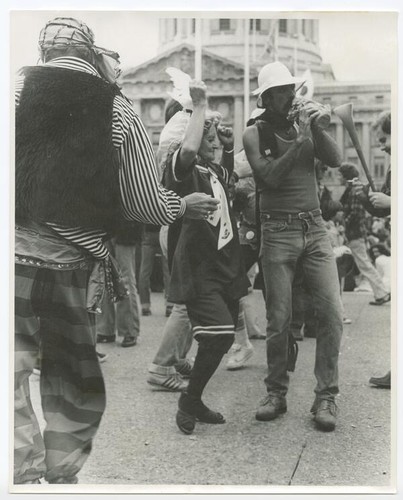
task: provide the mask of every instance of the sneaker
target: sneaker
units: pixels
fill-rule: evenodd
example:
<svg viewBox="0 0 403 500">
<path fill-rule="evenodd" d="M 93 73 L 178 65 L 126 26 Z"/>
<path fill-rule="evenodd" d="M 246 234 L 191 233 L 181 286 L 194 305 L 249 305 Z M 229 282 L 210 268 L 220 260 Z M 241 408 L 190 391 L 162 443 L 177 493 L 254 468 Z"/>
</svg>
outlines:
<svg viewBox="0 0 403 500">
<path fill-rule="evenodd" d="M 344 317 L 342 321 L 344 325 L 345 324 L 351 324 L 352 322 L 353 321 L 349 318 Z"/>
<path fill-rule="evenodd" d="M 337 407 L 334 398 L 330 396 L 331 397 L 316 398 L 312 406 L 311 411 L 314 416 L 314 420 L 318 428 L 324 431 L 328 432 L 334 430 L 336 425 Z"/>
<path fill-rule="evenodd" d="M 150 316 L 151 314 L 151 310 L 148 308 L 142 308 L 142 316 Z"/>
<path fill-rule="evenodd" d="M 391 294 L 389 293 L 383 297 L 370 302 L 368 303 L 371 305 L 379 306 L 391 301 Z"/>
<path fill-rule="evenodd" d="M 387 374 L 382 377 L 371 377 L 369 381 L 370 384 L 380 388 L 385 388 L 390 389 L 391 387 L 391 373 L 390 370 Z"/>
<path fill-rule="evenodd" d="M 155 390 L 174 392 L 181 392 L 186 389 L 188 384 L 182 378 L 178 373 L 167 375 L 162 375 L 154 373 L 150 373 L 147 379 L 147 383 L 151 385 L 154 391 Z"/>
<path fill-rule="evenodd" d="M 101 363 L 105 362 L 108 356 L 107 354 L 104 354 L 97 351 L 96 353 L 100 363 Z"/>
<path fill-rule="evenodd" d="M 286 412 L 287 408 L 286 397 L 280 394 L 276 393 L 269 393 L 264 399 L 261 404 L 255 416 L 256 420 L 263 421 L 270 421 L 276 418 L 281 414 Z"/>
<path fill-rule="evenodd" d="M 239 345 L 240 344 L 235 344 L 232 348 L 230 352 L 230 356 L 227 361 L 226 366 L 226 370 L 236 370 L 244 367 L 247 360 L 251 358 L 254 353 L 254 349 L 251 345 L 247 347 Z"/>
<path fill-rule="evenodd" d="M 175 366 L 176 370 L 184 380 L 190 378 L 192 371 L 193 366 L 190 362 L 190 361 L 186 359 L 179 361 L 181 362 L 176 365 Z"/>
<path fill-rule="evenodd" d="M 126 335 L 125 335 L 121 343 L 121 347 L 125 347 L 123 348 L 134 346 L 137 344 L 137 340 L 134 336 Z"/>
</svg>

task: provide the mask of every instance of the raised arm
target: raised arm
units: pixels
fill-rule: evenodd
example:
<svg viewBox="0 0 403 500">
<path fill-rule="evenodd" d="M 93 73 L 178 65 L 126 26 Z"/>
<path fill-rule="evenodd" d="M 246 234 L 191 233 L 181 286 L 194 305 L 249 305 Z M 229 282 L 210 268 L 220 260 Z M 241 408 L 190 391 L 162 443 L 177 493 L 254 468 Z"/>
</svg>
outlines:
<svg viewBox="0 0 403 500">
<path fill-rule="evenodd" d="M 251 126 L 246 129 L 243 136 L 243 143 L 247 159 L 256 177 L 265 184 L 272 188 L 277 188 L 284 182 L 290 171 L 297 165 L 296 161 L 302 146 L 305 141 L 312 140 L 310 129 L 310 123 L 311 119 L 308 115 L 301 112 L 300 125 L 297 137 L 285 154 L 275 159 L 272 157 L 266 157 L 262 156 L 259 146 L 259 135 L 256 126 Z"/>
<path fill-rule="evenodd" d="M 205 114 L 207 106 L 206 85 L 200 81 L 194 80 L 190 82 L 190 94 L 193 104 L 193 112 L 186 131 L 179 154 L 178 160 L 178 169 L 175 173 L 176 177 L 179 178 L 184 177 L 190 168 L 194 165 L 194 161 L 199 150 L 202 139 L 205 119 Z"/>
<path fill-rule="evenodd" d="M 341 154 L 336 142 L 327 132 L 318 126 L 314 120 L 311 127 L 315 149 L 315 156 L 328 166 L 332 168 L 336 168 L 340 167 L 342 160 Z"/>
</svg>

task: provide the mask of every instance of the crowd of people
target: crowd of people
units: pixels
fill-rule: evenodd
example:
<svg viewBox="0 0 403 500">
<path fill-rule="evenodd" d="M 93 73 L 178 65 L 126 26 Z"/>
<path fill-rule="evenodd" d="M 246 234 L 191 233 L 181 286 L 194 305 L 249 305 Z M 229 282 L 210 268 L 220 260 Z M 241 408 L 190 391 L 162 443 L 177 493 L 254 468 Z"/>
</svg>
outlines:
<svg viewBox="0 0 403 500">
<path fill-rule="evenodd" d="M 255 353 L 250 339 L 265 339 L 267 363 L 266 394 L 256 410 L 256 420 L 268 422 L 287 412 L 288 373 L 295 368 L 298 344 L 305 337 L 316 337 L 314 398 L 310 410 L 318 430 L 333 431 L 337 423 L 338 361 L 343 325 L 352 321 L 343 314 L 342 291 L 369 285 L 375 297 L 369 304 L 379 307 L 390 301 L 390 170 L 380 192 L 373 192 L 359 180 L 358 165 L 342 162 L 341 152 L 327 130 L 331 110 L 309 100 L 291 117 L 290 112 L 303 79 L 293 76 L 282 62 L 268 63 L 258 75 L 257 108 L 245 125 L 242 150 L 235 155 L 232 129 L 223 125 L 221 114 L 208 108 L 208 89 L 202 81 L 190 80 L 187 101 L 169 100 L 156 159 L 143 124 L 118 86 L 119 54 L 95 45 L 92 29 L 76 19 L 60 17 L 48 22 L 39 35 L 40 65 L 22 68 L 16 85 L 15 390 L 14 484 L 38 484 L 43 477 L 50 484 L 75 484 L 89 453 L 106 405 L 105 386 L 100 365 L 106 358 L 101 345 L 121 337 L 121 348 L 135 348 L 142 326 L 142 316 L 153 315 L 151 281 L 157 254 L 160 258 L 166 321 L 155 357 L 150 362 L 147 382 L 150 388 L 179 393 L 176 423 L 181 432 L 191 435 L 197 423 L 225 424 L 225 416 L 205 405 L 202 396 L 226 353 L 226 369 L 240 370 Z M 46 425 L 42 433 L 30 399 L 29 377 L 37 366 L 40 372 L 41 401 Z M 390 154 L 391 117 L 387 111 L 373 126 L 382 149 Z M 260 331 L 251 303 L 252 288 L 261 290 L 265 302 L 266 332 Z M 322 177 L 329 168 L 337 171 L 345 190 L 340 200 L 334 200 Z M 390 371 L 383 377 L 372 377 L 369 383 L 390 388 Z M 194 360 L 188 357 L 193 342 L 198 343 Z"/>
</svg>

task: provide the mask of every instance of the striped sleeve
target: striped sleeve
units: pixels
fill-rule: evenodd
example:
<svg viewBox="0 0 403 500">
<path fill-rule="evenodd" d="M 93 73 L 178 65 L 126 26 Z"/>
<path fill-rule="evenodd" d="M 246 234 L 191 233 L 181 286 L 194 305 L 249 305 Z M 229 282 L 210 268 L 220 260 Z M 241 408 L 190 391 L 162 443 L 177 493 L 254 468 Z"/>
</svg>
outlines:
<svg viewBox="0 0 403 500">
<path fill-rule="evenodd" d="M 113 127 L 113 143 L 118 148 L 120 159 L 120 186 L 124 215 L 129 220 L 136 220 L 140 222 L 158 225 L 165 225 L 170 224 L 183 215 L 186 207 L 185 201 L 174 193 L 162 187 L 159 182 L 155 162 L 153 149 L 148 136 L 140 119 L 125 99 L 119 96 L 114 100 Z"/>
<path fill-rule="evenodd" d="M 103 243 L 103 239 L 106 235 L 105 231 L 95 230 L 79 227 L 67 227 L 48 222 L 47 225 L 63 237 L 77 245 L 85 249 L 98 259 L 104 259 L 109 253 Z"/>
</svg>

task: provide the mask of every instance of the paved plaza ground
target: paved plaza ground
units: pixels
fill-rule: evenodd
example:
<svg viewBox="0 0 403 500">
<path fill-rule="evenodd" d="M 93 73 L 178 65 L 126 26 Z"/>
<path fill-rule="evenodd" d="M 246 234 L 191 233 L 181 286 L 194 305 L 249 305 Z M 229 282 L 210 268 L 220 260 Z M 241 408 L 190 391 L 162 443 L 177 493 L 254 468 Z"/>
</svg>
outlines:
<svg viewBox="0 0 403 500">
<path fill-rule="evenodd" d="M 99 492 L 102 485 L 108 485 L 107 491 L 135 491 L 150 492 L 150 487 L 157 484 L 157 491 L 163 493 L 178 491 L 199 492 L 204 485 L 212 492 L 222 491 L 257 492 L 276 492 L 278 487 L 286 487 L 291 494 L 309 486 L 311 491 L 322 491 L 318 487 L 336 487 L 337 491 L 355 492 L 360 487 L 388 490 L 395 472 L 391 464 L 392 441 L 391 436 L 391 391 L 373 388 L 367 383 L 370 376 L 384 374 L 390 367 L 390 304 L 379 307 L 370 306 L 371 293 L 344 293 L 346 315 L 352 319 L 352 324 L 345 326 L 340 358 L 340 375 L 339 418 L 335 433 L 324 433 L 316 430 L 309 411 L 313 401 L 315 380 L 313 374 L 315 339 L 306 339 L 298 344 L 300 350 L 296 370 L 291 376 L 287 413 L 272 422 L 257 422 L 254 415 L 259 402 L 265 395 L 264 378 L 266 374 L 265 340 L 254 340 L 255 355 L 242 370 L 232 372 L 225 370 L 225 359 L 205 391 L 205 402 L 225 415 L 227 423 L 222 425 L 197 424 L 194 434 L 188 437 L 179 431 L 175 423 L 178 394 L 153 391 L 146 382 L 148 366 L 155 354 L 166 317 L 161 294 L 152 294 L 153 316 L 141 318 L 141 335 L 137 346 L 124 349 L 118 343 L 98 345 L 99 350 L 109 355 L 102 367 L 107 385 L 107 409 L 98 432 L 91 455 L 79 476 L 80 484 L 69 489 Z M 253 301 L 261 329 L 265 329 L 264 306 L 260 292 L 254 291 Z M 31 382 L 38 406 L 38 376 Z"/>
</svg>

